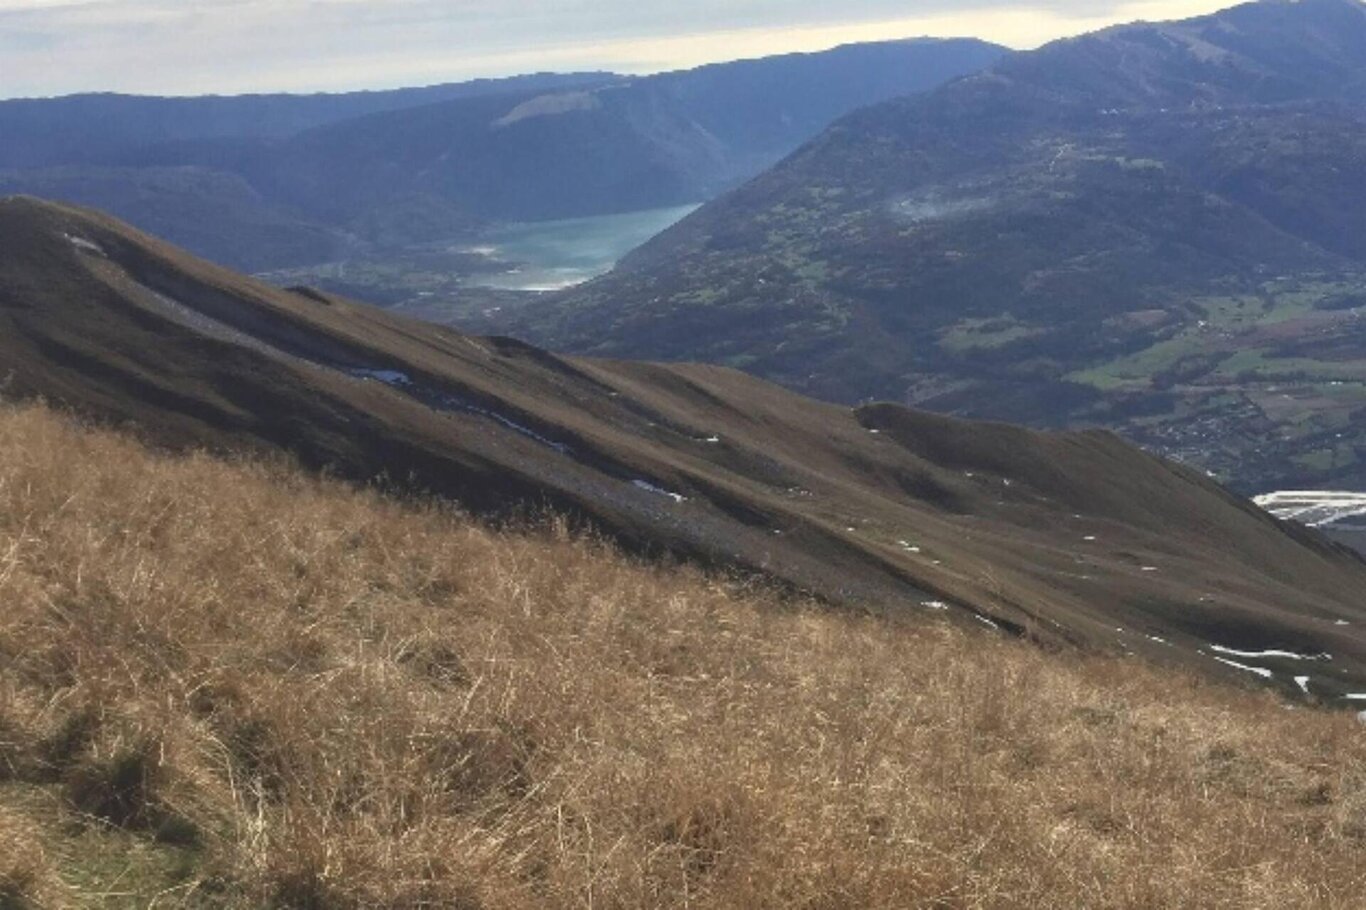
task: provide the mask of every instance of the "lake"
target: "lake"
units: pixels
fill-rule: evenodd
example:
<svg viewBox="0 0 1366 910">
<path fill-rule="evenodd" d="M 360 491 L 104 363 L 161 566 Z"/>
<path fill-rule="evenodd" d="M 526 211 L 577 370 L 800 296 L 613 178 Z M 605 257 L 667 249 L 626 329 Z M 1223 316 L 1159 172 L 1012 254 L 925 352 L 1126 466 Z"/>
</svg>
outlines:
<svg viewBox="0 0 1366 910">
<path fill-rule="evenodd" d="M 625 255 L 695 211 L 698 204 L 610 215 L 511 225 L 492 231 L 480 246 L 467 251 L 481 253 L 493 259 L 515 264 L 511 271 L 480 275 L 469 280 L 469 286 L 507 290 L 548 291 L 574 286 L 609 271 Z"/>
</svg>

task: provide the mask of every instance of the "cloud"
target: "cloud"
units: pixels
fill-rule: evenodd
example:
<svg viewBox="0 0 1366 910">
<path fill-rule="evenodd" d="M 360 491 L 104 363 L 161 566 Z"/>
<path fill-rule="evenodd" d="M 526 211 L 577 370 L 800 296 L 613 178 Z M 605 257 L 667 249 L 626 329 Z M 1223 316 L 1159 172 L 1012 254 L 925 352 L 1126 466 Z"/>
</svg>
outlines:
<svg viewBox="0 0 1366 910">
<path fill-rule="evenodd" d="M 106 90 L 167 94 L 388 87 L 548 69 L 607 69 L 648 72 L 792 50 L 817 50 L 841 43 L 915 36 L 973 35 L 1023 48 L 1118 21 L 1178 17 L 1214 10 L 1221 4 L 1207 0 L 1100 0 L 971 0 L 966 4 L 949 0 L 733 0 L 385 0 L 0 0 L 0 94 L 9 97 Z"/>
</svg>

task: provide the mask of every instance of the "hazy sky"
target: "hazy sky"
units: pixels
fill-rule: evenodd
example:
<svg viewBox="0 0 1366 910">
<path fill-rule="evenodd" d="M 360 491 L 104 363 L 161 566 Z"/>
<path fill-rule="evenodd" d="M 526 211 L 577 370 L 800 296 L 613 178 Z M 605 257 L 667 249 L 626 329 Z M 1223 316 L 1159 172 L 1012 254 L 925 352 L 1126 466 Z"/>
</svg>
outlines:
<svg viewBox="0 0 1366 910">
<path fill-rule="evenodd" d="M 1180 18 L 1229 6 L 1233 0 L 735 0 L 257 0 L 0 0 L 0 97 L 40 96 L 95 90 L 165 94 L 232 93 L 279 90 L 300 91 L 396 87 L 543 70 L 600 69 L 640 73 L 787 51 L 824 49 L 841 43 L 915 36 L 979 36 L 1021 49 L 1123 20 Z"/>
</svg>

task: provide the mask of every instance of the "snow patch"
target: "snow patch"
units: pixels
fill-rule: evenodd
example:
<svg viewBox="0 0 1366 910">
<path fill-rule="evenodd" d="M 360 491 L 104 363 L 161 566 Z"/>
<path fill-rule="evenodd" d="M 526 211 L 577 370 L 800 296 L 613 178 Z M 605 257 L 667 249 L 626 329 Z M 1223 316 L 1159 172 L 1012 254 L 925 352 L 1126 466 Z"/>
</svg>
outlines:
<svg viewBox="0 0 1366 910">
<path fill-rule="evenodd" d="M 644 491 L 669 498 L 680 504 L 687 501 L 687 498 L 682 495 L 662 488 L 645 480 L 638 479 L 632 482 L 633 486 Z"/>
<path fill-rule="evenodd" d="M 1214 657 L 1213 659 L 1229 666 L 1243 671 L 1252 673 L 1267 679 L 1273 678 L 1274 674 L 1273 671 L 1263 668 L 1250 666 L 1220 657 Z"/>
<path fill-rule="evenodd" d="M 1281 650 L 1244 651 L 1211 644 L 1211 649 L 1219 653 L 1235 657 L 1256 659 L 1277 658 L 1305 661 L 1332 661 L 1332 656 L 1326 653 L 1315 655 L 1307 655 Z"/>
<path fill-rule="evenodd" d="M 553 441 L 520 424 L 498 413 L 470 406 L 466 409 L 489 418 L 518 433 L 552 449 L 562 454 L 571 454 L 572 450 L 569 446 Z"/>
<path fill-rule="evenodd" d="M 932 610 L 941 611 L 946 611 L 950 609 L 949 604 L 938 600 L 928 600 L 926 601 L 922 601 L 922 606 Z"/>
<path fill-rule="evenodd" d="M 62 235 L 77 249 L 103 257 L 107 257 L 105 251 L 97 244 L 85 238 L 68 234 Z"/>
<path fill-rule="evenodd" d="M 497 412 L 470 403 L 454 396 L 434 393 L 417 386 L 409 375 L 395 370 L 357 368 L 346 371 L 357 379 L 378 381 L 395 388 L 418 391 L 417 397 L 429 405 L 449 410 L 457 410 L 488 418 L 515 432 L 564 455 L 573 455 L 573 450 L 568 445 L 552 440 L 521 424 Z"/>
<path fill-rule="evenodd" d="M 1310 676 L 1295 676 L 1294 680 L 1296 684 L 1304 694 L 1309 694 L 1309 688 Z"/>
<path fill-rule="evenodd" d="M 356 378 L 378 381 L 387 385 L 398 387 L 407 386 L 412 384 L 411 378 L 403 372 L 392 370 L 355 369 L 348 372 Z"/>
</svg>

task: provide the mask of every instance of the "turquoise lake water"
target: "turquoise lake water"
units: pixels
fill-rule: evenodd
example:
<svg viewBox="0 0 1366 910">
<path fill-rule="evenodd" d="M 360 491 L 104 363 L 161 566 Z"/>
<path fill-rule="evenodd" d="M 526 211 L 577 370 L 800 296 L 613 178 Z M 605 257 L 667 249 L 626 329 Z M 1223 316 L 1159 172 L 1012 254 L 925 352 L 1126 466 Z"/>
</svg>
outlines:
<svg viewBox="0 0 1366 910">
<path fill-rule="evenodd" d="M 521 264 L 518 270 L 479 278 L 475 286 L 514 290 L 556 290 L 575 285 L 607 272 L 626 254 L 695 211 L 697 204 L 611 215 L 512 225 L 492 233 L 478 251 L 502 260 Z"/>
</svg>

